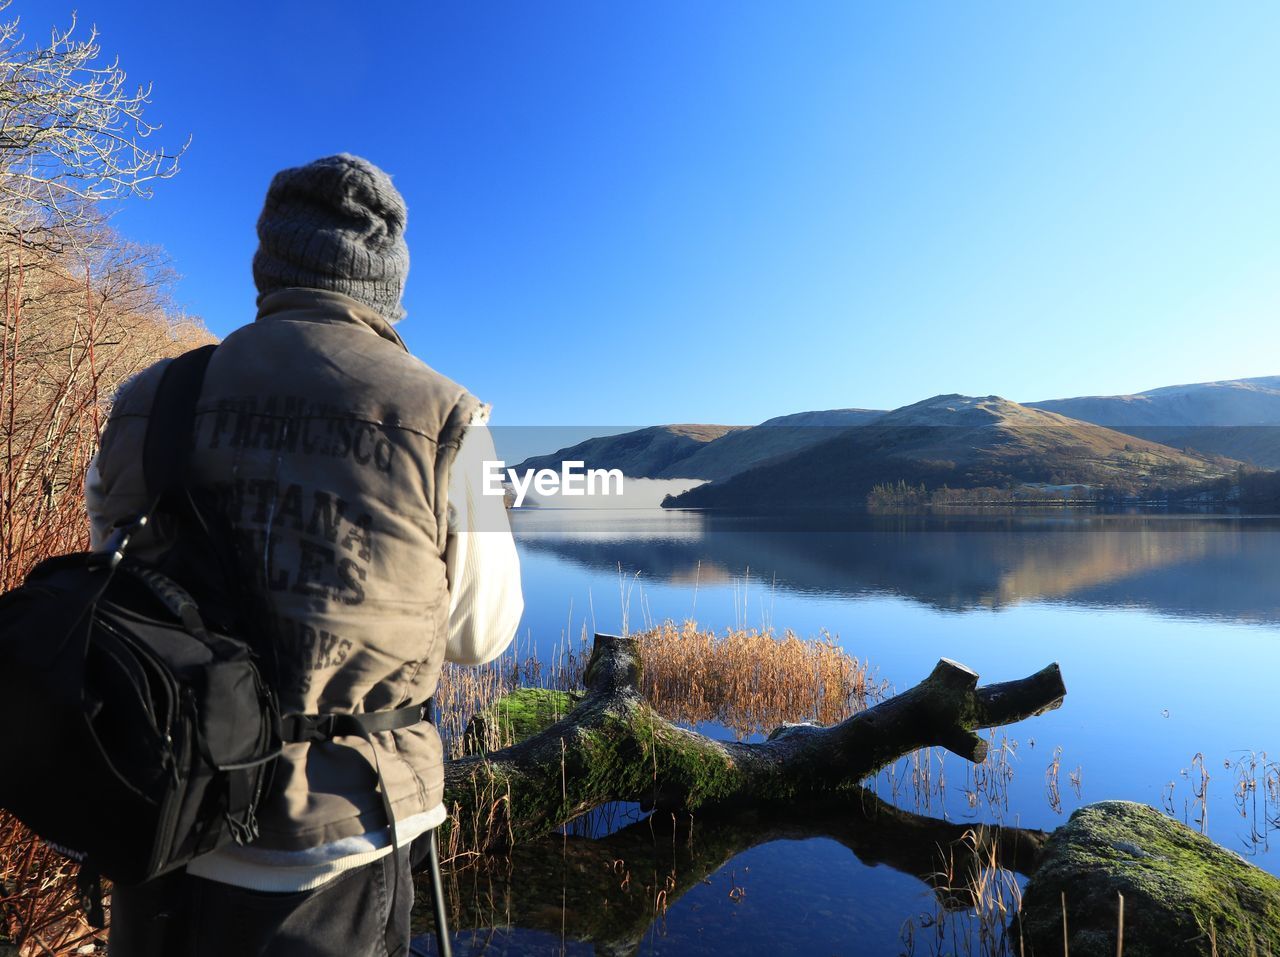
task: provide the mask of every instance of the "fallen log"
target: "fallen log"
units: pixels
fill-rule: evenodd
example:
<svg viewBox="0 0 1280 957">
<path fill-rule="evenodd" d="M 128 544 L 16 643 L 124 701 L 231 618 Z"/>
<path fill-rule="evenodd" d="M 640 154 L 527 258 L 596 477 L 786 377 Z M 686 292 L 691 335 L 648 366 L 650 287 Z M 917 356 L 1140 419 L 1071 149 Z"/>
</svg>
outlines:
<svg viewBox="0 0 1280 957">
<path fill-rule="evenodd" d="M 669 723 L 647 704 L 639 691 L 642 666 L 636 641 L 623 637 L 597 635 L 584 675 L 586 694 L 562 719 L 503 750 L 461 757 L 445 766 L 446 801 L 464 845 L 479 850 L 498 850 L 542 835 L 593 808 L 610 801 L 635 801 L 647 808 L 675 811 L 720 810 L 800 801 L 854 790 L 860 782 L 903 755 L 922 748 L 939 746 L 976 763 L 985 759 L 988 744 L 976 731 L 1009 724 L 1059 707 L 1066 692 L 1056 663 L 1026 678 L 978 688 L 978 674 L 958 663 L 943 658 L 922 683 L 833 726 L 793 725 L 776 730 L 765 743 L 720 742 Z"/>
</svg>

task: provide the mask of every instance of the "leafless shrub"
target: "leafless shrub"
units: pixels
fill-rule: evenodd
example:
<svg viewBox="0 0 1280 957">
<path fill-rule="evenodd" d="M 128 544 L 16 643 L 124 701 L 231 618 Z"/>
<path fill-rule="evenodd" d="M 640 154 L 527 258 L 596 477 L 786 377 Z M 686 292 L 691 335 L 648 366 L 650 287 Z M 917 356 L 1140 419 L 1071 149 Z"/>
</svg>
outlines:
<svg viewBox="0 0 1280 957">
<path fill-rule="evenodd" d="M 48 556 L 86 547 L 87 524 L 82 502 L 83 481 L 111 398 L 126 379 L 159 358 L 178 353 L 211 338 L 198 322 L 174 313 L 165 296 L 170 279 L 161 253 L 129 245 L 103 228 L 74 230 L 74 241 L 59 253 L 29 247 L 20 236 L 0 239 L 0 507 L 0 589 L 14 588 L 34 564 Z"/>
<path fill-rule="evenodd" d="M 173 277 L 161 252 L 126 242 L 106 226 L 103 201 L 148 194 L 150 182 L 174 175 L 180 153 L 148 148 L 142 142 L 157 129 L 142 118 L 150 88 L 128 89 L 118 63 L 100 64 L 96 32 L 77 40 L 73 16 L 70 27 L 53 30 L 46 44 L 28 44 L 16 18 L 0 22 L 0 327 L 0 591 L 15 587 L 41 559 L 87 547 L 88 525 L 82 499 L 83 482 L 111 399 L 122 382 L 150 363 L 210 339 L 201 324 L 176 312 L 166 293 Z M 12 818 L 0 812 L 0 932 L 24 953 L 73 954 L 93 938 L 79 915 L 71 867 Z"/>
</svg>

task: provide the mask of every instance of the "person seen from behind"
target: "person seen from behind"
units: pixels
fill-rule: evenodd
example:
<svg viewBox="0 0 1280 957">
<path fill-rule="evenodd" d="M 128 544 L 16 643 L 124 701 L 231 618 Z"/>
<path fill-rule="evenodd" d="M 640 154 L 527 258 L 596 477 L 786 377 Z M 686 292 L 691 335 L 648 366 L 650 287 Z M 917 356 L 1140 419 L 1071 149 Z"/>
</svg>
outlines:
<svg viewBox="0 0 1280 957">
<path fill-rule="evenodd" d="M 498 656 L 511 642 L 523 609 L 517 556 L 501 497 L 480 495 L 481 462 L 496 459 L 484 403 L 410 354 L 395 330 L 408 263 L 405 202 L 385 172 L 362 158 L 341 153 L 275 174 L 258 222 L 253 274 L 258 293 L 256 319 L 227 336 L 211 358 L 198 405 L 189 486 L 215 502 L 234 543 L 234 570 L 252 640 L 269 646 L 281 713 L 323 714 L 386 711 L 425 702 L 434 694 L 444 661 L 477 666 Z M 184 870 L 113 892 L 109 953 L 114 957 L 168 954 L 359 957 L 407 952 L 413 892 L 409 845 L 444 822 L 442 745 L 434 725 L 424 721 L 400 729 L 285 745 L 259 816 L 260 837 L 195 858 Z M 116 525 L 147 507 L 141 452 L 153 395 L 166 361 L 145 370 L 120 391 L 85 489 L 97 549 Z M 168 548 L 166 524 L 158 522 L 130 547 L 142 559 Z M 395 822 L 396 854 L 388 831 L 378 773 Z"/>
</svg>

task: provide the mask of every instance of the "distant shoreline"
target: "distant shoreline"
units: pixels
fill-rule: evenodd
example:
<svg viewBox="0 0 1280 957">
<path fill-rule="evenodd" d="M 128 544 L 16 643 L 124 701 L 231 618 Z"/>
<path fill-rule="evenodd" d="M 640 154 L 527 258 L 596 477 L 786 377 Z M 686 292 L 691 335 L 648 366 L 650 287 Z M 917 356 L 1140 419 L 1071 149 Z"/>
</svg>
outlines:
<svg viewBox="0 0 1280 957">
<path fill-rule="evenodd" d="M 1123 513 L 1130 510 L 1166 512 L 1176 514 L 1280 515 L 1280 503 L 1264 505 L 1233 502 L 1172 502 L 1164 500 L 1146 500 L 1101 502 L 1084 500 L 1065 502 L 1058 500 L 1027 501 L 1023 500 L 938 503 L 876 507 L 864 505 L 851 505 L 842 507 L 800 506 L 760 509 L 729 507 L 661 507 L 666 512 L 691 512 L 746 517 L 846 515 L 889 515 L 924 514 L 936 511 L 1013 510 L 1073 510 L 1112 514 Z"/>
</svg>

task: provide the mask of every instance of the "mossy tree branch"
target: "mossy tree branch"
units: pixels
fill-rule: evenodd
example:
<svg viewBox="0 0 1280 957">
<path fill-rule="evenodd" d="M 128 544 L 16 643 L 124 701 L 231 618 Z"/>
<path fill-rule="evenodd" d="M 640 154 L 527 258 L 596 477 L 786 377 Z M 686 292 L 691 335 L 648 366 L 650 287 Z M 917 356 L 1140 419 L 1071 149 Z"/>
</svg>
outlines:
<svg viewBox="0 0 1280 957">
<path fill-rule="evenodd" d="M 921 684 L 830 727 L 795 725 L 776 730 L 765 743 L 719 742 L 665 721 L 645 702 L 639 691 L 642 664 L 635 640 L 598 634 L 585 673 L 586 696 L 560 720 L 503 750 L 465 757 L 446 764 L 446 803 L 453 809 L 454 824 L 471 847 L 492 849 L 545 834 L 582 813 L 609 801 L 639 801 L 643 806 L 675 811 L 737 808 L 807 800 L 846 791 L 903 755 L 924 747 L 941 746 L 971 761 L 982 761 L 988 747 L 976 730 L 1005 725 L 1057 708 L 1066 692 L 1056 663 L 1024 679 L 979 688 L 976 672 L 944 658 Z"/>
</svg>

